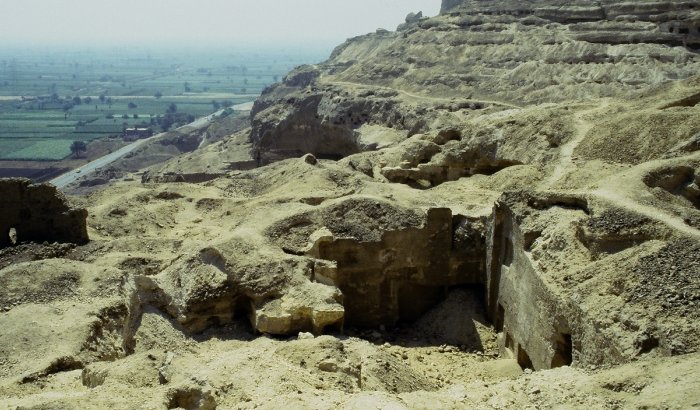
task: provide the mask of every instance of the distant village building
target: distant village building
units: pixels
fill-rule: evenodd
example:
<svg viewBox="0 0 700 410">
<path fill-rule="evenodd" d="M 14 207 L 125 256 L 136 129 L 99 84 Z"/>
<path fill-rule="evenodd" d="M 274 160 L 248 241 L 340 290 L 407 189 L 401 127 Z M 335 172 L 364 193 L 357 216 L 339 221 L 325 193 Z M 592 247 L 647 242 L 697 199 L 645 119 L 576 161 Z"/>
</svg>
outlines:
<svg viewBox="0 0 700 410">
<path fill-rule="evenodd" d="M 126 128 L 123 133 L 123 137 L 125 141 L 134 141 L 140 139 L 149 137 L 153 135 L 153 131 L 149 128 Z"/>
</svg>

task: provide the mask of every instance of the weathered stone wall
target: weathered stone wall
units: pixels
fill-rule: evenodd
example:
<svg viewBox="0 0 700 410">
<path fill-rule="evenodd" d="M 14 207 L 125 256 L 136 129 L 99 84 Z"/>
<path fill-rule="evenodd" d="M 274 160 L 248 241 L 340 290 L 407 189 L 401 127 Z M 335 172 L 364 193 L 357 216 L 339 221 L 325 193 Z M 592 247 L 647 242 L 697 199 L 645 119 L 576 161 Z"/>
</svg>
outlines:
<svg viewBox="0 0 700 410">
<path fill-rule="evenodd" d="M 17 243 L 28 241 L 49 241 L 82 243 L 88 240 L 86 223 L 87 213 L 85 209 L 73 208 L 68 204 L 66 198 L 51 185 L 47 184 L 33 184 L 29 179 L 0 179 L 0 248 L 12 245 L 10 234 L 11 229 L 15 230 Z"/>
<path fill-rule="evenodd" d="M 488 314 L 500 335 L 502 352 L 517 359 L 520 365 L 538 370 L 573 364 L 578 366 L 625 363 L 656 350 L 656 354 L 668 354 L 673 351 L 673 340 L 664 336 L 652 318 L 632 317 L 631 312 L 638 308 L 621 303 L 616 293 L 606 296 L 607 288 L 593 291 L 588 281 L 608 284 L 630 274 L 595 267 L 595 259 L 603 253 L 614 254 L 624 247 L 625 231 L 602 229 L 605 235 L 581 234 L 594 221 L 593 225 L 609 226 L 599 221 L 610 219 L 612 227 L 624 224 L 627 218 L 632 217 L 631 229 L 635 232 L 646 232 L 648 227 L 633 216 L 618 208 L 609 219 L 605 210 L 597 208 L 589 209 L 585 199 L 576 197 L 505 193 L 496 204 L 489 224 L 486 243 L 486 294 Z M 628 317 L 625 331 L 618 330 L 609 318 L 619 316 Z M 644 242 L 640 235 L 632 243 Z M 582 276 L 574 278 L 578 270 Z"/>
<path fill-rule="evenodd" d="M 526 252 L 530 239 L 519 227 L 516 215 L 506 206 L 499 204 L 495 208 L 492 220 L 491 235 L 488 240 L 487 287 L 488 309 L 497 331 L 501 332 L 501 344 L 503 352 L 516 358 L 519 364 L 524 368 L 543 369 L 571 364 L 573 357 L 572 333 L 570 321 L 571 311 L 561 296 L 556 295 L 543 279 L 541 274 L 532 263 Z M 579 343 L 578 333 L 574 342 Z"/>
<path fill-rule="evenodd" d="M 338 287 L 343 293 L 346 313 L 345 324 L 362 326 L 393 325 L 400 321 L 413 321 L 443 299 L 449 286 L 482 284 L 484 268 L 483 260 L 484 244 L 479 232 L 468 227 L 468 221 L 452 215 L 450 209 L 437 208 L 428 210 L 424 227 L 385 232 L 379 241 L 363 242 L 353 238 L 336 238 L 329 236 L 318 238 L 309 255 L 319 259 L 314 270 L 315 281 Z M 323 261 L 334 261 L 330 265 Z"/>
</svg>

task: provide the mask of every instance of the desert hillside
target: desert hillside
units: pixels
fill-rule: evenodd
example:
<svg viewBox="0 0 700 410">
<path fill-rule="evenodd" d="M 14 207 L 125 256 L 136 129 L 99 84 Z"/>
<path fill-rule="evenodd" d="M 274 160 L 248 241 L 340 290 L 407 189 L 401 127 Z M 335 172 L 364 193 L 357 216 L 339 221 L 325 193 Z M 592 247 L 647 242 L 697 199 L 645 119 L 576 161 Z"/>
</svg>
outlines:
<svg viewBox="0 0 700 410">
<path fill-rule="evenodd" d="M 112 182 L 84 196 L 66 197 L 51 187 L 22 180 L 0 180 L 0 329 L 0 408 L 28 408 L 217 408 L 414 409 L 437 408 L 688 408 L 700 406 L 700 80 L 700 1 L 527 1 L 443 0 L 441 15 L 428 18 L 413 12 L 395 32 L 381 29 L 339 45 L 325 63 L 298 67 L 256 100 L 247 129 L 237 123 L 231 132 L 162 162 L 142 162 L 137 152 L 130 161 L 150 166 L 135 173 L 125 167 Z"/>
</svg>

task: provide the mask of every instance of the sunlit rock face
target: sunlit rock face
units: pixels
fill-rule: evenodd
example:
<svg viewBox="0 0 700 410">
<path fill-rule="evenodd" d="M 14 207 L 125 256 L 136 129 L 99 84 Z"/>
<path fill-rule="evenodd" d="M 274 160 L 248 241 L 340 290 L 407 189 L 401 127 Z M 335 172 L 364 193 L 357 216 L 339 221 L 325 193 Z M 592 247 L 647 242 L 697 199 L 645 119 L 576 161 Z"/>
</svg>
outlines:
<svg viewBox="0 0 700 410">
<path fill-rule="evenodd" d="M 335 49 L 329 60 L 319 65 L 299 67 L 279 84 L 266 89 L 251 114 L 253 128 L 250 137 L 256 162 L 262 164 L 310 153 L 322 158 L 336 159 L 384 147 L 382 141 L 372 140 L 379 126 L 407 136 L 425 132 L 430 126 L 441 123 L 451 112 L 585 99 L 629 95 L 643 88 L 694 75 L 700 68 L 700 59 L 695 51 L 700 45 L 700 1 L 667 2 L 649 1 L 628 2 L 614 1 L 446 1 L 439 16 L 428 18 L 413 16 L 395 32 L 379 32 L 353 38 Z M 391 178 L 412 178 L 396 170 Z"/>
</svg>

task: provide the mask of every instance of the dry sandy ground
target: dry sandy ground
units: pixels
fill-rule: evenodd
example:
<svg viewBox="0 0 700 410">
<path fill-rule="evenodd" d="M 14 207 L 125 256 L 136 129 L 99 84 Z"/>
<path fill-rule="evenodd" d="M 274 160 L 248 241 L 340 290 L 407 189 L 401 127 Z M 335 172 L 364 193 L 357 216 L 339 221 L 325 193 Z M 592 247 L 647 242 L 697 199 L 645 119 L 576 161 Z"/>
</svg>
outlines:
<svg viewBox="0 0 700 410">
<path fill-rule="evenodd" d="M 189 408 L 274 409 L 282 407 L 320 409 L 337 408 L 349 409 L 508 408 L 637 408 L 682 409 L 700 406 L 700 380 L 696 377 L 700 355 L 653 359 L 609 369 L 577 369 L 566 367 L 540 372 L 522 371 L 514 360 L 496 357 L 494 333 L 481 322 L 465 323 L 472 297 L 468 291 L 458 291 L 411 328 L 389 333 L 380 330 L 360 333 L 364 338 L 345 335 L 315 337 L 301 333 L 298 338 L 280 339 L 253 336 L 242 321 L 206 332 L 193 339 L 186 337 L 159 312 L 147 310 L 136 335 L 137 349 L 132 355 L 114 362 L 96 362 L 83 369 L 62 371 L 30 381 L 19 382 L 6 380 L 0 386 L 1 408 L 115 408 Z M 439 344 L 442 339 L 454 343 L 467 336 L 475 324 L 485 349 L 470 351 L 474 346 Z"/>
<path fill-rule="evenodd" d="M 514 185 L 507 172 L 445 183 L 425 192 L 402 185 L 373 181 L 325 161 L 321 168 L 308 166 L 303 160 L 292 160 L 263 169 L 251 178 L 242 171 L 206 184 L 146 184 L 123 182 L 82 199 L 90 210 L 89 228 L 92 242 L 86 246 L 30 245 L 3 252 L 0 276 L 3 282 L 0 344 L 2 348 L 0 394 L 2 408 L 215 408 L 341 408 L 351 409 L 496 408 L 688 408 L 700 405 L 699 354 L 671 357 L 641 357 L 639 362 L 611 368 L 585 367 L 524 372 L 514 359 L 499 354 L 498 335 L 483 314 L 479 288 L 454 290 L 448 299 L 416 323 L 393 329 L 354 329 L 315 338 L 308 334 L 285 338 L 254 334 L 245 318 L 189 336 L 173 318 L 159 310 L 146 307 L 126 343 L 120 325 L 127 315 L 122 304 L 128 293 L 128 278 L 135 274 L 151 275 L 178 260 L 184 253 L 243 234 L 255 238 L 264 226 L 301 210 L 314 208 L 309 204 L 351 196 L 380 197 L 419 208 L 442 205 L 469 215 L 487 215 L 499 193 L 483 187 Z M 589 191 L 600 199 L 636 209 L 675 229 L 674 209 L 660 210 L 658 200 L 640 206 L 640 190 L 629 188 L 648 171 L 646 166 L 623 166 L 622 179 L 604 183 L 605 187 L 618 186 L 613 195 L 603 191 Z M 577 146 L 564 146 L 562 156 L 549 176 L 537 175 L 533 180 L 549 186 L 561 186 L 562 180 L 578 189 L 598 185 L 588 178 L 588 166 L 572 159 Z M 684 223 L 682 230 L 692 237 L 697 230 Z M 574 115 L 581 119 L 592 110 L 586 108 Z M 574 142 L 591 126 L 583 124 Z M 128 343 L 132 352 L 125 356 L 121 347 Z M 611 163 L 611 175 L 621 167 Z M 519 175 L 529 175 L 527 169 L 519 169 Z M 516 184 L 529 184 L 532 180 L 522 179 Z"/>
</svg>

